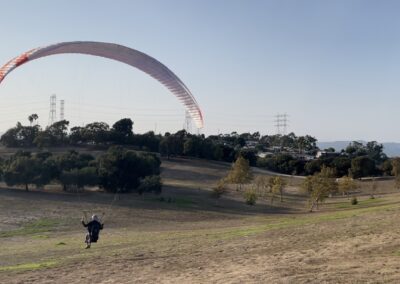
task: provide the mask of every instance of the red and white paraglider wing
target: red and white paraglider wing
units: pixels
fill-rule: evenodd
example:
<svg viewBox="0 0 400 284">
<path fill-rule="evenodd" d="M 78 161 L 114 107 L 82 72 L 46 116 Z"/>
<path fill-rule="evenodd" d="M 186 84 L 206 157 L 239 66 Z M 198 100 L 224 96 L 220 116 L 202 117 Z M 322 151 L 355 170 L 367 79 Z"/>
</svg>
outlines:
<svg viewBox="0 0 400 284">
<path fill-rule="evenodd" d="M 15 68 L 29 61 L 47 56 L 59 54 L 69 54 L 73 53 L 90 55 L 103 57 L 119 61 L 135 67 L 153 77 L 169 89 L 185 107 L 198 127 L 203 128 L 203 119 L 201 109 L 193 96 L 189 90 L 181 80 L 169 69 L 159 61 L 139 51 L 123 46 L 111 43 L 91 42 L 67 42 L 65 43 L 60 43 L 41 48 L 34 49 L 23 54 L 10 61 L 0 69 L 0 83 Z"/>
</svg>

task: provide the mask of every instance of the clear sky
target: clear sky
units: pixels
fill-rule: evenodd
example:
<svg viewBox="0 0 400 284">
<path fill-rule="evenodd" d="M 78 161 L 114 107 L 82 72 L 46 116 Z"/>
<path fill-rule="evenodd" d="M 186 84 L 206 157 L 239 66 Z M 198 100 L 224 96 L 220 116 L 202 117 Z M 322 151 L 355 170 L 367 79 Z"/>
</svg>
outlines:
<svg viewBox="0 0 400 284">
<path fill-rule="evenodd" d="M 0 46 L 0 64 L 32 48 L 65 41 L 87 40 L 118 43 L 142 51 L 164 63 L 185 82 L 201 106 L 205 120 L 205 128 L 201 131 L 206 134 L 259 131 L 263 134 L 275 134 L 274 115 L 286 112 L 289 116 L 289 130 L 299 135 L 311 134 L 321 141 L 357 139 L 400 142 L 400 134 L 396 126 L 400 118 L 399 105 L 400 81 L 400 1 L 335 0 L 329 1 L 284 1 L 209 0 L 109 1 L 0 0 L 2 14 L 0 21 L 2 40 Z M 111 124 L 122 117 L 130 117 L 135 121 L 134 130 L 138 133 L 153 129 L 157 132 L 174 131 L 182 128 L 184 123 L 184 108 L 167 89 L 145 74 L 127 65 L 100 58 L 81 55 L 58 55 L 31 62 L 12 72 L 0 85 L 0 132 L 20 121 L 28 124 L 27 115 L 38 112 L 41 126 L 47 125 L 49 113 L 49 98 L 52 93 L 65 100 L 65 117 L 74 125 L 81 125 L 94 121 L 105 121 Z"/>
</svg>

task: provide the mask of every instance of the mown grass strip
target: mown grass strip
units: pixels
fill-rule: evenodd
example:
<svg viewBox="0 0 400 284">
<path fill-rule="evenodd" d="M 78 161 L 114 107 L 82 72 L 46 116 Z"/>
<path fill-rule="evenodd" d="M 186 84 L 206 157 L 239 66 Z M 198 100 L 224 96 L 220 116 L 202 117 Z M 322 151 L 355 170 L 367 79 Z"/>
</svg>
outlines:
<svg viewBox="0 0 400 284">
<path fill-rule="evenodd" d="M 58 264 L 56 261 L 44 261 L 46 262 L 28 263 L 21 264 L 9 266 L 4 266 L 0 267 L 0 272 L 11 271 L 19 271 L 34 270 L 47 268 L 52 267 Z"/>
<path fill-rule="evenodd" d="M 41 219 L 24 224 L 21 228 L 13 230 L 2 232 L 0 232 L 0 237 L 8 237 L 23 236 L 30 235 L 41 234 L 53 231 L 56 227 L 60 225 L 62 223 L 58 220 L 45 218 Z"/>
</svg>

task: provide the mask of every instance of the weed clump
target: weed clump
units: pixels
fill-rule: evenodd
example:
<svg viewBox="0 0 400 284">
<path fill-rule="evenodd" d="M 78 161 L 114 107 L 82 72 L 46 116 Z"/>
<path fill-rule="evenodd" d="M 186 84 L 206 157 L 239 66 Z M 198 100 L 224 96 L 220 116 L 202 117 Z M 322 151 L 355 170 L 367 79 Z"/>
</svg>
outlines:
<svg viewBox="0 0 400 284">
<path fill-rule="evenodd" d="M 257 195 L 254 189 L 248 189 L 244 192 L 244 196 L 246 204 L 251 205 L 255 205 L 257 200 Z"/>
<path fill-rule="evenodd" d="M 351 200 L 351 204 L 353 205 L 357 205 L 358 203 L 358 201 L 356 197 L 352 197 Z"/>
</svg>

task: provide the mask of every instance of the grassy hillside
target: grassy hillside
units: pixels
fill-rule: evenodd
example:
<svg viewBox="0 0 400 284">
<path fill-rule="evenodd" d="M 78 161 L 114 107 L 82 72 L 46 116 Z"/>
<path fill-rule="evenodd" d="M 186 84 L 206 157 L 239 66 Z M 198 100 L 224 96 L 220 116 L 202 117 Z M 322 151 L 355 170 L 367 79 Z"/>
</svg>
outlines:
<svg viewBox="0 0 400 284">
<path fill-rule="evenodd" d="M 396 216 L 400 213 L 400 195 L 394 190 L 390 181 L 378 181 L 378 191 L 375 199 L 370 199 L 368 193 L 371 184 L 364 182 L 358 194 L 359 205 L 351 206 L 348 197 L 332 197 L 317 213 L 306 213 L 307 198 L 298 191 L 298 182 L 288 180 L 289 186 L 282 203 L 278 202 L 271 206 L 268 200 L 259 200 L 256 206 L 244 205 L 242 194 L 233 190 L 219 201 L 210 197 L 210 191 L 218 179 L 226 174 L 228 165 L 196 160 L 177 159 L 163 162 L 163 176 L 165 184 L 162 196 L 151 196 L 123 195 L 113 203 L 113 195 L 97 192 L 87 192 L 80 195 L 60 192 L 54 188 L 38 191 L 26 192 L 22 190 L 2 188 L 0 192 L 0 283 L 211 283 L 364 283 L 399 282 L 400 239 Z M 85 232 L 79 221 L 85 210 L 88 214 L 105 212 L 105 228 L 98 243 L 86 251 L 83 241 Z"/>
</svg>

